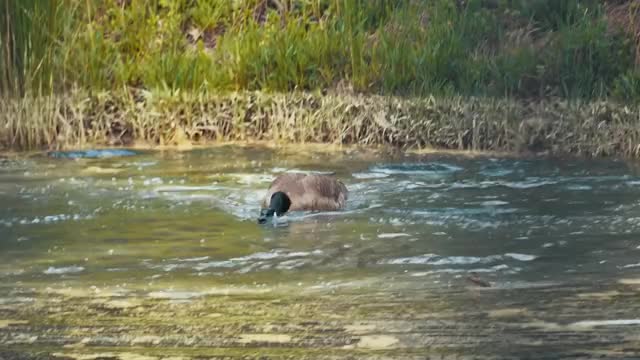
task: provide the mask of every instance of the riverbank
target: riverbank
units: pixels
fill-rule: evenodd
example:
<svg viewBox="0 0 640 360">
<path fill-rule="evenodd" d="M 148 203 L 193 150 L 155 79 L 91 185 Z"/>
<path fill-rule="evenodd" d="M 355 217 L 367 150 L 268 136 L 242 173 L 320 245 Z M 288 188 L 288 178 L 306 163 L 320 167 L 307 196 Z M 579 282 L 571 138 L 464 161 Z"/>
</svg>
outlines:
<svg viewBox="0 0 640 360">
<path fill-rule="evenodd" d="M 640 12 L 633 1 L 495 1 L 491 0 L 418 2 L 412 1 L 386 2 L 321 0 L 317 2 L 295 1 L 198 2 L 110 1 L 97 3 L 62 1 L 44 5 L 37 1 L 10 1 L 5 4 L 5 15 L 0 20 L 0 90 L 0 150 L 42 150 L 108 146 L 185 149 L 224 142 L 355 144 L 418 151 L 425 149 L 637 157 L 640 153 L 640 49 Z"/>
<path fill-rule="evenodd" d="M 223 142 L 318 143 L 371 146 L 381 145 L 404 150 L 420 151 L 426 149 L 461 150 L 521 153 L 573 154 L 583 156 L 611 156 L 640 157 L 640 106 L 627 106 L 605 101 L 590 102 L 542 101 L 538 102 L 470 97 L 437 97 L 415 98 L 339 93 L 286 93 L 240 92 L 221 95 L 213 94 L 130 92 L 108 92 L 92 95 L 82 92 L 75 92 L 64 96 L 32 97 L 0 100 L 0 120 L 5 126 L 0 129 L 0 147 L 5 150 L 73 149 L 94 146 L 115 146 L 165 148 L 185 148 Z"/>
</svg>

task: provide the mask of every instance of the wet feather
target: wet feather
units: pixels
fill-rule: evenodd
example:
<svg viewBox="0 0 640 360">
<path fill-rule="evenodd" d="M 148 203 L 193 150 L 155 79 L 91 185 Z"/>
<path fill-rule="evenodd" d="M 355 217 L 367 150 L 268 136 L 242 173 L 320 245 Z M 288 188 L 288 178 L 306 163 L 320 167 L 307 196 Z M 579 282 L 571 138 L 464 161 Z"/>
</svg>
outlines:
<svg viewBox="0 0 640 360">
<path fill-rule="evenodd" d="M 281 191 L 287 194 L 291 201 L 290 211 L 331 211 L 343 209 L 348 198 L 348 190 L 344 184 L 333 176 L 312 174 L 289 173 L 280 175 L 271 183 L 266 196 L 263 202 L 263 206 L 267 207 L 272 194 L 276 192 Z"/>
</svg>

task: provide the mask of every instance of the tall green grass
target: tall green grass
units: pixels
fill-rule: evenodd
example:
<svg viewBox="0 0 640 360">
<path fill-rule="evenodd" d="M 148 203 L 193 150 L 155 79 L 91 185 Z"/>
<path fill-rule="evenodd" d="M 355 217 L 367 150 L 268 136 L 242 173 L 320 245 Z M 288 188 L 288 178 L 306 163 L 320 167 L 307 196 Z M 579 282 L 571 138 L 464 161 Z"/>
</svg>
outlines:
<svg viewBox="0 0 640 360">
<path fill-rule="evenodd" d="M 600 1 L 514 0 L 423 1 L 347 0 L 249 0 L 242 1 L 150 0 L 47 1 L 31 0 L 5 0 L 0 33 L 0 64 L 3 70 L 0 90 L 20 94 L 36 89 L 59 92 L 78 87 L 94 91 L 133 88 L 207 92 L 246 90 L 276 91 L 350 89 L 357 92 L 392 95 L 474 95 L 529 98 L 554 97 L 592 99 L 612 96 L 626 100 L 633 96 L 624 90 L 636 86 L 632 41 L 611 26 Z"/>
<path fill-rule="evenodd" d="M 56 88 L 62 88 L 65 84 L 65 74 L 60 71 L 63 67 L 67 42 L 66 35 L 79 31 L 79 24 L 73 20 L 80 6 L 77 2 L 69 0 L 43 1 L 36 0 L 5 0 L 0 3 L 0 69 L 0 94 L 8 96 L 15 95 L 23 95 L 28 92 L 47 93 Z"/>
</svg>

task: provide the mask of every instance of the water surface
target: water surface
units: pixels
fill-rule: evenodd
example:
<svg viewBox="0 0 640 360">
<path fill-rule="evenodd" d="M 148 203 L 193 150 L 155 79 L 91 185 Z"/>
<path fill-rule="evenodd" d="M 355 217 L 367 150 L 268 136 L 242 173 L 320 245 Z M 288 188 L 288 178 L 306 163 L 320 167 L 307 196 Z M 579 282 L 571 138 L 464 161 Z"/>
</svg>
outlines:
<svg viewBox="0 0 640 360">
<path fill-rule="evenodd" d="M 251 321 L 273 325 L 274 318 L 294 324 L 316 321 L 326 326 L 331 313 L 342 314 L 343 323 L 333 325 L 352 339 L 332 342 L 311 330 L 291 329 L 220 330 L 216 336 L 229 336 L 228 344 L 193 340 L 202 347 L 229 348 L 232 354 L 247 346 L 307 349 L 328 348 L 338 356 L 356 356 L 360 348 L 399 357 L 450 350 L 460 353 L 503 355 L 535 352 L 554 359 L 560 349 L 574 354 L 604 351 L 609 356 L 625 357 L 639 347 L 640 201 L 640 172 L 635 164 L 615 160 L 521 159 L 438 154 L 385 156 L 351 150 L 325 152 L 303 148 L 283 150 L 230 146 L 186 152 L 143 152 L 135 156 L 85 159 L 37 156 L 0 159 L 0 303 L 6 306 L 0 316 L 1 341 L 16 347 L 37 344 L 51 350 L 83 340 L 70 334 L 75 323 L 95 315 L 96 299 L 125 302 L 138 310 L 151 301 L 162 316 L 141 311 L 148 318 L 162 318 L 163 327 L 174 323 L 169 304 L 179 304 L 193 322 L 206 315 L 223 313 L 217 321 L 241 324 Z M 350 195 L 346 211 L 321 213 L 294 212 L 286 217 L 286 226 L 261 226 L 256 223 L 260 203 L 271 180 L 284 171 L 334 173 L 349 187 Z M 35 313 L 51 311 L 53 301 L 78 305 L 76 310 L 66 310 L 66 336 L 57 343 L 43 335 L 55 321 L 39 319 L 41 328 L 33 329 Z M 212 309 L 238 303 L 258 311 L 249 317 Z M 135 338 L 110 343 L 89 337 L 96 345 L 120 351 L 136 344 Z M 505 347 L 502 331 L 488 329 L 498 324 L 519 329 L 511 347 Z M 275 300 L 303 308 L 303 315 L 271 305 Z M 148 343 L 147 355 L 165 344 L 167 334 L 157 334 L 159 341 Z M 468 280 L 471 271 L 492 286 L 486 288 Z M 17 333 L 28 338 L 38 333 L 32 343 L 16 340 Z M 447 316 L 452 317 L 430 325 L 428 318 Z M 612 334 L 593 340 L 603 327 Z M 458 329 L 443 337 L 448 326 Z M 109 320 L 126 324 L 132 319 Z"/>
</svg>

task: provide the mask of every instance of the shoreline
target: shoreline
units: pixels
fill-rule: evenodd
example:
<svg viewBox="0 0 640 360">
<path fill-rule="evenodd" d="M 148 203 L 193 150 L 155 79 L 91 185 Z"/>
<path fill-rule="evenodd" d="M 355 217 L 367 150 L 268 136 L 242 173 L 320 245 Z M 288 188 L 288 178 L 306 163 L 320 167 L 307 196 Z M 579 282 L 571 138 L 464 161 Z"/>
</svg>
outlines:
<svg viewBox="0 0 640 360">
<path fill-rule="evenodd" d="M 325 148 L 357 147 L 409 154 L 455 152 L 525 156 L 534 155 L 639 158 L 640 154 L 640 105 L 622 105 L 607 101 L 569 103 L 563 100 L 548 100 L 529 102 L 504 99 L 464 97 L 445 97 L 409 98 L 353 94 L 278 93 L 244 92 L 221 94 L 104 93 L 93 95 L 76 92 L 71 94 L 0 100 L 0 119 L 6 126 L 0 129 L 0 149 L 1 153 L 98 148 L 125 148 L 155 150 L 188 150 L 213 146 L 236 145 L 277 147 L 308 144 Z"/>
</svg>

